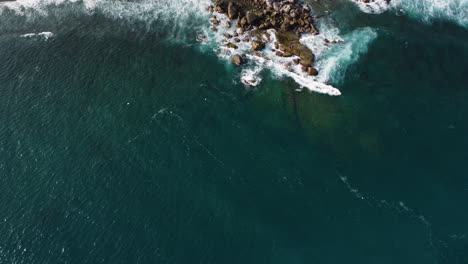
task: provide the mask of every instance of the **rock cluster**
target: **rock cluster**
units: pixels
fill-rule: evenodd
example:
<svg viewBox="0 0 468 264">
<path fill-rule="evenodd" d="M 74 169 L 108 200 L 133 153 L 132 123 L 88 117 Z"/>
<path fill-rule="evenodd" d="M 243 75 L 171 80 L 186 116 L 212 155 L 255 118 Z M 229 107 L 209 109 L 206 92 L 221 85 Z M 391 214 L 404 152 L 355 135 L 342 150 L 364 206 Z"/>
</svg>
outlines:
<svg viewBox="0 0 468 264">
<path fill-rule="evenodd" d="M 295 55 L 299 57 L 299 59 L 295 59 L 294 62 L 296 64 L 301 64 L 303 71 L 309 73 L 309 75 L 317 75 L 318 71 L 317 73 L 315 69 L 308 69 L 313 67 L 313 63 L 315 59 L 315 56 L 311 50 L 304 45 L 300 43 L 298 38 L 297 38 L 290 32 L 283 32 L 279 31 L 277 36 L 279 43 L 275 43 L 275 48 L 280 50 L 276 55 L 284 57 L 290 57 L 291 55 Z"/>
<path fill-rule="evenodd" d="M 310 15 L 311 9 L 308 5 L 299 2 L 299 0 L 216 0 L 215 4 L 208 7 L 208 11 L 224 14 L 230 19 L 238 21 L 235 24 L 228 21 L 224 24 L 227 29 L 234 25 L 239 29 L 232 34 L 226 33 L 222 34 L 229 42 L 225 45 L 229 48 L 235 49 L 239 48 L 232 42 L 241 42 L 236 32 L 251 32 L 255 35 L 267 34 L 267 29 L 274 29 L 277 33 L 277 38 L 278 42 L 274 43 L 276 56 L 285 57 L 297 56 L 291 61 L 296 65 L 301 64 L 302 71 L 310 75 L 317 75 L 318 71 L 313 66 L 315 56 L 311 50 L 304 45 L 300 43 L 299 39 L 302 33 L 320 34 L 313 23 L 313 19 Z M 246 42 L 251 42 L 253 52 L 257 54 L 265 48 L 265 43 L 261 39 L 250 39 L 247 37 L 242 40 Z M 236 65 L 241 65 L 245 63 L 245 57 L 238 55 L 233 55 L 230 60 Z M 214 14 L 210 22 L 214 25 L 213 30 L 217 31 L 216 26 L 221 24 Z"/>
<path fill-rule="evenodd" d="M 271 28 L 294 32 L 298 36 L 304 33 L 318 34 L 318 29 L 314 26 L 312 17 L 310 15 L 311 8 L 307 5 L 302 4 L 295 0 L 217 0 L 210 10 L 225 14 L 231 19 L 238 19 L 236 26 L 248 31 L 255 27 L 259 29 L 266 30 Z"/>
</svg>

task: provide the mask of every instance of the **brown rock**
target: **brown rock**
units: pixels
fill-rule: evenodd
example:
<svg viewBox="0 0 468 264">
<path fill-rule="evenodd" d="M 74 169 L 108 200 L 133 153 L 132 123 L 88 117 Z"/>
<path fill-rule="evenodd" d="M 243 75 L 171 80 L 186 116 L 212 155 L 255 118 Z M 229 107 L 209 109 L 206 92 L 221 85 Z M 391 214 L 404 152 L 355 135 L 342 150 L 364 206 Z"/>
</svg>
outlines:
<svg viewBox="0 0 468 264">
<path fill-rule="evenodd" d="M 227 9 L 227 5 L 228 6 L 226 1 L 224 0 L 217 0 L 215 3 L 215 10 L 218 12 L 223 14 L 226 13 Z"/>
<path fill-rule="evenodd" d="M 229 39 L 229 38 L 233 37 L 228 33 L 224 33 L 223 36 Z"/>
<path fill-rule="evenodd" d="M 234 2 L 229 2 L 227 9 L 228 15 L 229 18 L 231 19 L 235 19 L 238 14 L 238 9 Z"/>
<path fill-rule="evenodd" d="M 236 54 L 238 55 L 233 55 L 231 58 L 231 62 L 236 65 L 239 66 L 243 65 L 245 62 L 244 58 L 240 55 Z"/>
<path fill-rule="evenodd" d="M 265 43 L 260 41 L 252 41 L 252 49 L 256 51 L 259 51 L 264 49 L 265 47 Z"/>
<path fill-rule="evenodd" d="M 284 22 L 282 23 L 280 28 L 285 31 L 288 31 L 290 27 L 290 26 L 289 22 Z"/>
<path fill-rule="evenodd" d="M 248 23 L 248 24 L 253 25 L 257 22 L 258 18 L 258 16 L 252 12 L 248 11 L 246 14 L 246 19 Z"/>
<path fill-rule="evenodd" d="M 240 21 L 240 25 L 243 26 L 247 25 L 248 21 L 247 21 L 246 17 L 243 17 Z"/>
<path fill-rule="evenodd" d="M 317 76 L 318 74 L 318 70 L 316 68 L 312 67 L 308 67 L 307 70 L 307 74 L 313 76 Z"/>
<path fill-rule="evenodd" d="M 230 42 L 229 42 L 225 45 L 229 48 L 238 49 L 238 46 Z"/>
</svg>

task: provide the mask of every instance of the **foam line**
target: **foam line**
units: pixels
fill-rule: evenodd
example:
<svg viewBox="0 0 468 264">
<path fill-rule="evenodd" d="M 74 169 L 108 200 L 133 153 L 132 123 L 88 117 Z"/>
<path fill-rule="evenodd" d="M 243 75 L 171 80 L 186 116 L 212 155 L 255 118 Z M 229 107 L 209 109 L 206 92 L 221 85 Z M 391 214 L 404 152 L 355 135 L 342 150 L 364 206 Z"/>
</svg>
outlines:
<svg viewBox="0 0 468 264">
<path fill-rule="evenodd" d="M 30 33 L 22 35 L 21 36 L 21 37 L 30 38 L 39 37 L 45 39 L 43 40 L 48 40 L 50 38 L 54 35 L 52 32 L 42 32 L 40 33 Z"/>
<path fill-rule="evenodd" d="M 436 20 L 442 20 L 454 22 L 464 27 L 468 27 L 468 0 L 392 0 L 388 5 L 386 0 L 376 0 L 371 3 L 365 3 L 355 0 L 350 0 L 358 5 L 363 12 L 375 14 L 380 14 L 390 9 L 394 10 L 399 14 L 406 14 L 411 17 L 424 22 L 430 23 Z"/>
</svg>

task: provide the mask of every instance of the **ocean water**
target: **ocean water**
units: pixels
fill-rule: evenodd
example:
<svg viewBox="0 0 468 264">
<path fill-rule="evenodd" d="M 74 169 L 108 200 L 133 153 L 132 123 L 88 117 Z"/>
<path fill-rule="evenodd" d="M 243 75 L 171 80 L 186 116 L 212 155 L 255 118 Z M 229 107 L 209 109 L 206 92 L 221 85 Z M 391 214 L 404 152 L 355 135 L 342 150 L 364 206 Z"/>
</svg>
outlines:
<svg viewBox="0 0 468 264">
<path fill-rule="evenodd" d="M 253 63 L 242 69 L 232 66 L 220 50 L 216 34 L 210 33 L 208 43 L 196 42 L 197 35 L 207 33 L 209 26 L 205 0 L 140 0 L 130 1 L 82 0 L 21 0 L 0 5 L 0 263 L 269 263 L 276 264 L 331 263 L 468 264 L 468 108 L 468 43 L 467 2 L 463 0 L 417 0 L 397 1 L 376 11 L 346 0 L 312 2 L 322 34 L 327 38 L 345 40 L 342 44 L 326 48 L 320 39 L 304 37 L 303 42 L 318 51 L 319 76 L 313 81 L 285 73 L 277 64 Z M 259 81 L 256 87 L 244 87 L 240 78 L 250 73 Z M 317 92 L 317 87 L 332 87 L 340 90 L 340 97 Z"/>
</svg>

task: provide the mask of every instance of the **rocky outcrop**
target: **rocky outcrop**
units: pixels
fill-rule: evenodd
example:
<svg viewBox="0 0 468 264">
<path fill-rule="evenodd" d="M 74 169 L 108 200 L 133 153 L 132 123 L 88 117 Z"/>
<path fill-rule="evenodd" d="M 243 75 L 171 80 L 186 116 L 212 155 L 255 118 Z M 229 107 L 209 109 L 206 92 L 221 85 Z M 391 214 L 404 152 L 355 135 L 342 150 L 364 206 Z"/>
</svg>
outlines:
<svg viewBox="0 0 468 264">
<path fill-rule="evenodd" d="M 239 13 L 237 6 L 234 2 L 230 2 L 228 5 L 227 11 L 228 13 L 228 17 L 231 19 L 236 19 L 238 15 L 238 11 Z"/>
<path fill-rule="evenodd" d="M 318 29 L 314 26 L 312 17 L 310 15 L 311 8 L 307 5 L 296 0 L 217 0 L 214 6 L 209 10 L 215 10 L 220 13 L 226 14 L 231 19 L 239 19 L 238 27 L 242 27 L 246 30 L 249 30 L 256 26 L 261 29 L 267 30 L 271 28 L 294 32 L 298 37 L 303 33 L 307 33 L 318 34 Z"/>
<path fill-rule="evenodd" d="M 318 74 L 317 69 L 313 67 L 315 56 L 311 50 L 299 41 L 301 35 L 307 33 L 317 35 L 319 33 L 310 14 L 311 8 L 305 3 L 299 1 L 301 0 L 216 0 L 215 4 L 207 8 L 212 12 L 216 11 L 220 13 L 225 14 L 232 20 L 237 19 L 236 23 L 227 22 L 226 27 L 231 29 L 231 25 L 235 25 L 238 29 L 231 35 L 225 32 L 226 39 L 230 39 L 234 42 L 239 42 L 242 40 L 237 35 L 246 32 L 251 32 L 250 37 L 243 37 L 242 41 L 251 43 L 253 51 L 262 51 L 265 47 L 265 43 L 254 36 L 265 36 L 269 38 L 267 30 L 274 29 L 277 33 L 277 37 L 278 43 L 274 43 L 274 51 L 277 56 L 286 57 L 296 56 L 291 63 L 300 64 L 304 72 L 313 76 Z M 237 65 L 241 65 L 243 60 L 242 56 L 232 56 L 231 61 Z M 220 24 L 216 17 L 212 17 L 211 22 L 216 26 Z M 239 48 L 235 44 L 228 42 L 226 46 L 233 49 Z"/>
<path fill-rule="evenodd" d="M 236 49 L 238 49 L 238 46 L 230 42 L 229 42 L 225 45 L 229 48 Z"/>
<path fill-rule="evenodd" d="M 236 54 L 238 55 L 233 55 L 231 58 L 231 62 L 236 65 L 239 66 L 243 65 L 245 63 L 245 59 L 240 55 Z"/>
<path fill-rule="evenodd" d="M 257 21 L 258 21 L 258 17 L 255 13 L 248 11 L 246 14 L 245 18 L 246 18 L 248 24 L 251 25 L 256 25 Z"/>
<path fill-rule="evenodd" d="M 261 41 L 252 41 L 252 49 L 256 51 L 259 51 L 264 49 L 265 47 L 265 43 Z"/>
<path fill-rule="evenodd" d="M 300 58 L 299 63 L 303 66 L 308 67 L 312 66 L 315 59 L 315 56 L 311 50 L 304 45 L 300 43 L 299 38 L 290 32 L 283 32 L 279 31 L 277 37 L 280 44 L 277 45 L 279 50 L 283 51 L 283 57 L 285 53 L 286 54 L 290 54 L 298 56 Z"/>
</svg>

